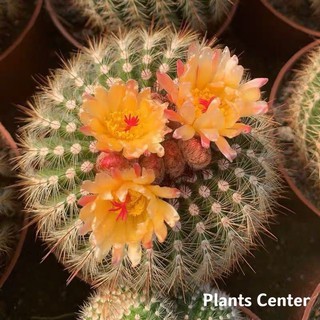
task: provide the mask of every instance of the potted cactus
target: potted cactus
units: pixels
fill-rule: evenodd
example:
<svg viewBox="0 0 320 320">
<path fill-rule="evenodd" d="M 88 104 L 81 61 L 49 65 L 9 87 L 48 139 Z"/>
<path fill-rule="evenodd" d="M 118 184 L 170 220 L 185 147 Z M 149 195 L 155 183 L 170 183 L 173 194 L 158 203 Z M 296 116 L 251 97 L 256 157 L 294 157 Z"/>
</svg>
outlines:
<svg viewBox="0 0 320 320">
<path fill-rule="evenodd" d="M 42 0 L 36 1 L 12 0 L 1 0 L 0 3 L 0 62 L 14 50 L 26 36 L 33 26 L 40 11 L 42 4 Z"/>
<path fill-rule="evenodd" d="M 15 191 L 12 185 L 15 180 L 13 173 L 11 170 L 11 161 L 13 157 L 17 155 L 17 147 L 10 135 L 0 122 L 0 174 L 1 178 L 0 191 L 0 288 L 1 288 L 11 272 L 19 256 L 24 240 L 26 232 L 25 222 L 24 218 L 21 214 L 21 207 L 17 204 Z"/>
<path fill-rule="evenodd" d="M 165 320 L 179 320 L 190 319 L 213 320 L 231 319 L 238 320 L 259 320 L 258 317 L 247 310 L 242 311 L 232 306 L 229 307 L 216 305 L 213 301 L 204 307 L 203 293 L 212 294 L 217 301 L 230 298 L 226 294 L 216 289 L 208 288 L 198 289 L 195 293 L 187 295 L 186 297 L 180 296 L 176 299 L 171 299 L 154 296 L 150 299 L 145 293 L 133 293 L 129 290 L 119 289 L 113 292 L 106 288 L 101 287 L 94 293 L 84 305 L 80 311 L 79 320 L 119 320 L 132 319 Z"/>
<path fill-rule="evenodd" d="M 69 42 L 79 48 L 89 39 L 102 33 L 109 32 L 117 32 L 124 27 L 128 29 L 140 27 L 164 28 L 162 27 L 172 26 L 178 29 L 181 26 L 185 26 L 197 31 L 208 32 L 212 35 L 219 37 L 229 24 L 235 12 L 239 0 L 185 0 L 181 1 L 161 0 L 142 1 L 136 0 L 124 1 L 120 2 L 116 0 L 109 1 L 91 0 L 70 0 L 66 1 L 56 0 L 47 0 L 46 5 L 53 22 Z"/>
<path fill-rule="evenodd" d="M 259 233 L 266 230 L 280 189 L 277 170 L 277 150 L 273 143 L 272 119 L 264 114 L 267 110 L 267 103 L 261 99 L 260 88 L 267 82 L 265 78 L 249 80 L 235 55 L 231 55 L 228 48 L 219 49 L 192 33 L 165 30 L 150 32 L 141 29 L 117 36 L 109 36 L 73 58 L 53 74 L 46 87 L 34 97 L 26 124 L 21 130 L 22 157 L 19 161 L 29 213 L 37 223 L 39 235 L 71 273 L 70 280 L 78 274 L 87 282 L 97 285 L 105 284 L 111 288 L 122 286 L 132 289 L 178 293 L 219 278 L 231 271 L 260 240 Z"/>
<path fill-rule="evenodd" d="M 289 184 L 296 193 L 306 204 L 310 208 L 320 216 L 320 200 L 319 196 L 320 186 L 319 156 L 320 110 L 319 94 L 320 90 L 319 82 L 320 80 L 320 41 L 315 41 L 298 52 L 287 62 L 280 72 L 275 82 L 271 93 L 270 100 L 273 104 L 276 119 L 279 123 L 279 138 L 285 150 L 284 155 L 283 167 L 284 174 Z"/>
</svg>

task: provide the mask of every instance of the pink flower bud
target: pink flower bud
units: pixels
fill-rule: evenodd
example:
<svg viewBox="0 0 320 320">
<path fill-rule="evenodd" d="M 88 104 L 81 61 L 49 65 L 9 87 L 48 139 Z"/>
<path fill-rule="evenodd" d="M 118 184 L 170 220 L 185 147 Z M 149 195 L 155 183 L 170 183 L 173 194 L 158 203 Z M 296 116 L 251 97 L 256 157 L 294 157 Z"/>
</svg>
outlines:
<svg viewBox="0 0 320 320">
<path fill-rule="evenodd" d="M 163 181 L 165 173 L 165 170 L 164 163 L 163 159 L 159 157 L 155 154 L 151 154 L 146 156 L 142 156 L 139 161 L 141 167 L 143 167 L 147 169 L 152 169 L 155 173 L 156 178 L 153 184 L 159 184 Z"/>
<path fill-rule="evenodd" d="M 113 169 L 126 169 L 131 167 L 130 162 L 119 153 L 111 152 L 101 152 L 97 159 L 96 164 L 96 171 L 99 172 L 109 172 Z"/>
<path fill-rule="evenodd" d="M 172 178 L 176 178 L 181 176 L 184 172 L 186 165 L 185 159 L 184 158 L 180 150 L 177 142 L 173 140 L 166 140 L 163 144 L 165 151 L 164 157 L 163 157 L 165 168 L 166 173 Z"/>
<path fill-rule="evenodd" d="M 196 138 L 192 138 L 192 139 L 185 141 L 180 140 L 178 143 L 184 157 L 185 158 L 188 165 L 195 170 L 200 170 L 206 168 L 210 163 L 212 159 L 211 149 L 209 148 L 204 148 L 201 144 L 201 143 L 200 139 Z"/>
</svg>

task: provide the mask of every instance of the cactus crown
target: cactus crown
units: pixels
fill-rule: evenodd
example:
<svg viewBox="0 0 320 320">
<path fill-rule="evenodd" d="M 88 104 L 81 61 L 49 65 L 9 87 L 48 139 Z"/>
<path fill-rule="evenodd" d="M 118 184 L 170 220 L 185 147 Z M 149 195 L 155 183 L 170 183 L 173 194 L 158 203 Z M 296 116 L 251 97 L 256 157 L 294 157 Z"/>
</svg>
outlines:
<svg viewBox="0 0 320 320">
<path fill-rule="evenodd" d="M 176 1 L 168 0 L 133 0 L 122 2 L 115 0 L 72 0 L 72 5 L 75 12 L 78 12 L 85 16 L 89 25 L 101 31 L 105 30 L 113 33 L 124 26 L 129 28 L 136 27 L 150 27 L 152 24 L 159 28 L 171 25 L 177 28 L 181 25 L 181 21 L 187 24 L 194 30 L 207 30 L 207 23 L 218 24 L 227 15 L 234 1 L 226 0 L 180 0 Z"/>
<path fill-rule="evenodd" d="M 111 291 L 109 289 L 102 286 L 90 297 L 88 302 L 83 306 L 80 313 L 79 320 L 132 320 L 136 319 L 153 320 L 174 320 L 178 319 L 173 314 L 173 303 L 167 300 L 169 299 L 153 297 L 151 299 L 144 293 L 139 294 L 130 292 L 127 288 L 122 288 L 117 290 Z"/>
<path fill-rule="evenodd" d="M 135 172 L 143 175 L 144 179 L 135 181 L 141 184 L 130 191 L 128 197 L 114 200 L 101 212 L 108 212 L 106 219 L 116 215 L 110 223 L 119 226 L 133 216 L 142 217 L 141 213 L 147 202 L 146 197 L 140 193 L 141 189 L 162 193 L 163 198 L 174 197 L 171 190 L 180 189 L 181 199 L 171 199 L 169 204 L 159 200 L 156 204 L 165 208 L 168 228 L 157 220 L 153 239 L 152 231 L 140 242 L 127 245 L 115 244 L 110 250 L 110 243 L 104 241 L 105 237 L 100 237 L 99 228 L 88 236 L 87 227 L 91 228 L 90 215 L 97 213 L 90 201 L 97 201 L 97 206 L 102 208 L 105 204 L 92 194 L 92 188 L 104 189 L 107 185 L 115 188 L 112 194 L 123 194 L 123 189 L 116 190 L 117 182 L 134 175 L 134 169 L 125 170 L 115 175 L 94 172 L 105 165 L 119 158 L 119 154 L 106 159 L 99 155 L 98 146 L 108 141 L 109 147 L 118 148 L 117 142 L 99 133 L 94 138 L 84 134 L 96 120 L 92 120 L 87 110 L 99 110 L 99 99 L 117 90 L 129 90 L 131 98 L 135 95 L 137 83 L 143 90 L 137 101 L 143 101 L 142 108 L 147 108 L 152 100 L 143 98 L 151 92 L 151 97 L 161 100 L 154 103 L 152 113 L 168 104 L 166 95 L 159 87 L 156 76 L 167 81 L 169 90 L 175 87 L 169 77 L 176 78 L 175 68 L 176 62 L 181 73 L 183 62 L 188 59 L 187 48 L 193 62 L 193 50 L 204 50 L 210 55 L 221 58 L 220 68 L 231 71 L 233 89 L 227 90 L 232 100 L 236 95 L 233 82 L 238 71 L 242 74 L 243 68 L 237 65 L 237 57 L 231 57 L 228 49 L 213 51 L 191 33 L 176 33 L 166 30 L 153 33 L 137 31 L 107 38 L 105 42 L 94 44 L 86 53 L 78 54 L 63 69 L 57 70 L 49 80 L 49 84 L 34 99 L 26 126 L 22 130 L 23 155 L 18 162 L 23 171 L 24 189 L 30 212 L 38 223 L 39 233 L 67 267 L 74 277 L 80 270 L 84 279 L 98 284 L 106 282 L 111 288 L 119 285 L 130 287 L 178 292 L 180 288 L 189 289 L 196 283 L 206 283 L 213 277 L 220 277 L 236 265 L 253 244 L 258 232 L 265 230 L 265 224 L 270 216 L 279 187 L 276 169 L 276 150 L 272 143 L 272 124 L 268 117 L 258 116 L 244 118 L 245 124 L 237 123 L 235 128 L 253 129 L 249 135 L 239 135 L 232 140 L 232 149 L 226 141 L 220 147 L 235 159 L 231 164 L 214 146 L 201 153 L 202 167 L 187 143 L 174 141 L 171 135 L 166 136 L 163 146 L 157 144 L 157 148 L 150 147 L 154 162 L 147 160 L 157 172 L 163 172 L 161 166 L 165 165 L 164 189 L 146 184 L 153 175 L 153 170 L 138 170 L 137 160 L 144 169 L 143 159 L 133 160 Z M 131 131 L 141 133 L 139 125 L 141 119 L 129 114 L 123 120 L 120 116 L 121 134 L 127 136 Z M 248 99 L 260 97 L 260 87 L 265 81 L 257 79 L 239 85 Z M 188 166 L 171 168 L 170 163 L 180 164 L 183 159 L 182 152 L 186 157 Z M 265 102 L 251 102 L 249 107 L 255 110 L 265 106 Z M 204 112 L 209 101 L 202 99 L 197 105 Z M 121 158 L 116 165 L 126 167 L 131 160 Z M 79 118 L 79 110 L 82 121 L 89 121 L 88 126 L 81 130 L 82 124 Z M 137 148 L 125 150 L 132 156 L 141 149 Z M 79 220 L 78 199 L 84 206 Z M 195 138 L 196 151 L 203 150 L 199 141 Z M 151 130 L 158 125 L 158 120 L 154 119 Z M 116 135 L 120 134 L 112 125 L 112 132 Z M 111 179 L 109 184 L 100 184 L 106 179 Z M 115 237 L 125 233 L 113 231 Z M 163 159 L 154 153 L 165 153 Z M 108 224 L 96 223 L 102 228 Z M 178 223 L 176 209 L 181 219 Z M 174 114 L 173 110 L 167 110 L 170 115 Z M 175 144 L 172 149 L 167 142 Z M 225 86 L 229 83 L 226 75 Z M 137 235 L 133 229 L 132 237 Z M 82 183 L 86 180 L 96 181 Z M 228 62 L 228 68 L 223 67 Z M 230 135 L 236 135 L 233 130 Z"/>
<path fill-rule="evenodd" d="M 287 103 L 288 107 L 288 119 L 289 125 L 292 129 L 294 136 L 294 144 L 298 151 L 299 157 L 308 173 L 308 189 L 314 194 L 318 194 L 320 187 L 320 147 L 319 143 L 320 133 L 320 47 L 318 46 L 309 54 L 303 65 L 296 74 L 290 89 L 291 95 Z"/>
</svg>

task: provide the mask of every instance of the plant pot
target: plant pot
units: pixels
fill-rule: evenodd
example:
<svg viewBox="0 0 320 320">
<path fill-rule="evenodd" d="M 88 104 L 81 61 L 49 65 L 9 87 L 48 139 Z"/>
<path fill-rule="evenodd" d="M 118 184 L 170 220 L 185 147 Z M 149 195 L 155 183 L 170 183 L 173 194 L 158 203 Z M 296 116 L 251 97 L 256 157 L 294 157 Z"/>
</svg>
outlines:
<svg viewBox="0 0 320 320">
<path fill-rule="evenodd" d="M 0 279 L 0 288 L 1 288 L 9 276 L 13 269 L 20 255 L 23 246 L 27 231 L 27 217 L 24 215 L 20 231 L 19 239 L 18 239 L 15 250 L 12 255 L 9 262 L 5 268 L 3 274 L 1 274 Z M 12 149 L 14 154 L 17 156 L 19 155 L 19 152 L 16 144 L 11 136 L 1 123 L 0 124 L 0 136 L 2 137 L 3 141 L 8 147 Z"/>
<path fill-rule="evenodd" d="M 67 41 L 68 41 L 75 47 L 79 49 L 83 49 L 85 44 L 81 44 L 72 34 L 61 21 L 61 20 L 58 15 L 51 0 L 45 0 L 45 2 L 46 8 L 54 24 Z M 208 26 L 208 33 L 213 36 L 217 38 L 219 38 L 226 30 L 230 24 L 235 14 L 238 7 L 240 0 L 235 0 L 233 5 L 229 13 L 220 27 L 215 34 L 210 32 L 212 26 Z"/>
<path fill-rule="evenodd" d="M 250 48 L 258 51 L 259 55 L 266 56 L 266 57 L 273 56 L 279 59 L 287 60 L 291 55 L 302 47 L 313 41 L 315 34 L 306 32 L 305 28 L 297 26 L 291 21 L 284 16 L 279 14 L 268 2 L 268 0 L 241 0 L 238 10 L 233 22 L 234 28 L 236 35 L 244 41 L 250 43 Z M 318 36 L 320 37 L 320 32 Z"/>
<path fill-rule="evenodd" d="M 312 314 L 312 311 L 314 306 L 316 302 L 319 298 L 320 292 L 320 285 L 319 283 L 315 290 L 311 297 L 311 298 L 305 310 L 302 320 L 313 320 L 316 318 L 311 318 Z"/>
<path fill-rule="evenodd" d="M 261 320 L 257 315 L 252 312 L 252 311 L 245 307 L 240 307 L 241 312 L 245 315 L 247 320 Z"/>
<path fill-rule="evenodd" d="M 278 107 L 276 105 L 276 101 L 278 96 L 281 91 L 281 87 L 285 84 L 286 78 L 290 73 L 301 58 L 311 50 L 320 44 L 320 40 L 316 40 L 303 48 L 293 55 L 282 68 L 279 73 L 273 85 L 270 96 L 269 100 L 269 104 L 270 108 L 274 113 L 276 115 L 277 113 L 277 108 L 284 108 L 285 105 Z M 304 190 L 298 187 L 292 176 L 289 175 L 287 170 L 283 164 L 281 170 L 290 187 L 296 194 L 300 199 L 307 206 L 318 215 L 320 216 L 320 208 L 318 208 L 309 200 L 305 194 Z M 275 116 L 277 121 L 280 120 Z"/>
</svg>

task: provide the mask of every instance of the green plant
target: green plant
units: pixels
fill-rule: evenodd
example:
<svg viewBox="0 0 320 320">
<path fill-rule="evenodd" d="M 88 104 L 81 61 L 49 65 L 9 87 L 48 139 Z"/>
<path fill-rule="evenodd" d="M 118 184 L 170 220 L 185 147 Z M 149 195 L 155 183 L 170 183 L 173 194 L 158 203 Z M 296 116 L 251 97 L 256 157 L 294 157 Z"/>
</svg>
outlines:
<svg viewBox="0 0 320 320">
<path fill-rule="evenodd" d="M 173 304 L 165 298 L 159 298 L 153 297 L 150 299 L 145 292 L 140 294 L 131 292 L 126 288 L 124 288 L 111 291 L 108 288 L 102 287 L 95 292 L 84 305 L 81 309 L 79 317 L 79 320 L 127 320 L 131 319 L 158 320 L 175 320 L 177 319 L 172 312 L 174 311 Z"/>
<path fill-rule="evenodd" d="M 182 21 L 190 26 L 195 30 L 206 30 L 208 23 L 218 24 L 228 13 L 233 3 L 233 0 L 207 0 L 203 1 L 199 0 L 180 0 L 176 1 L 168 0 L 132 0 L 123 2 L 115 0 L 72 0 L 72 5 L 75 11 L 80 13 L 85 16 L 90 27 L 96 28 L 101 31 L 105 30 L 115 32 L 124 25 L 129 28 L 136 27 L 148 27 L 153 24 L 160 28 L 165 26 L 172 25 L 178 28 Z"/>
<path fill-rule="evenodd" d="M 175 320 L 196 319 L 207 320 L 241 320 L 245 319 L 240 310 L 233 306 L 224 306 L 224 304 L 229 304 L 230 297 L 219 290 L 207 287 L 186 296 L 179 296 L 176 300 L 171 300 L 161 297 L 149 297 L 145 294 L 132 293 L 127 289 L 120 289 L 111 292 L 108 288 L 101 287 L 91 296 L 81 309 L 80 313 L 79 320 L 124 320 L 135 319 L 154 320 L 158 319 Z M 204 302 L 204 293 L 212 295 L 214 300 L 205 305 Z M 216 301 L 221 305 L 216 305 Z"/>
<path fill-rule="evenodd" d="M 288 124 L 291 129 L 294 136 L 293 142 L 297 152 L 299 160 L 305 168 L 308 189 L 310 189 L 313 194 L 318 195 L 320 188 L 320 147 L 319 143 L 320 127 L 320 48 L 318 45 L 305 59 L 302 67 L 296 73 L 290 88 L 290 97 L 286 104 L 288 105 L 287 118 Z"/>
<path fill-rule="evenodd" d="M 57 70 L 49 79 L 49 84 L 34 98 L 26 125 L 21 131 L 24 150 L 19 165 L 23 172 L 23 185 L 29 212 L 38 224 L 39 234 L 72 273 L 71 279 L 79 272 L 84 279 L 97 284 L 106 283 L 111 287 L 123 286 L 156 291 L 174 291 L 187 290 L 196 283 L 206 283 L 213 278 L 218 278 L 230 271 L 259 240 L 259 232 L 264 231 L 280 188 L 277 171 L 277 153 L 273 143 L 272 119 L 262 115 L 266 110 L 266 102 L 260 100 L 260 87 L 266 82 L 264 78 L 247 81 L 235 55 L 231 57 L 229 49 L 210 49 L 210 43 L 199 41 L 193 33 L 177 33 L 167 30 L 150 33 L 138 30 L 118 36 L 110 36 L 83 53 L 77 55 L 62 69 Z M 195 88 L 191 91 L 195 96 L 193 106 L 189 97 L 185 104 L 179 90 L 185 87 L 183 70 L 196 70 L 193 65 L 199 59 L 199 80 L 210 79 L 218 85 L 201 90 Z M 166 119 L 165 114 L 180 121 L 186 116 L 185 125 Z M 177 187 L 182 197 L 166 202 L 158 198 L 178 198 Z M 174 83 L 169 77 L 176 78 L 175 64 L 178 69 L 178 78 Z M 207 65 L 209 58 L 215 60 L 210 64 L 212 71 Z M 210 121 L 209 128 L 205 119 L 214 119 L 218 122 Z M 188 122 L 193 117 L 198 117 L 193 124 Z M 171 100 L 180 95 L 179 102 Z"/>
</svg>

